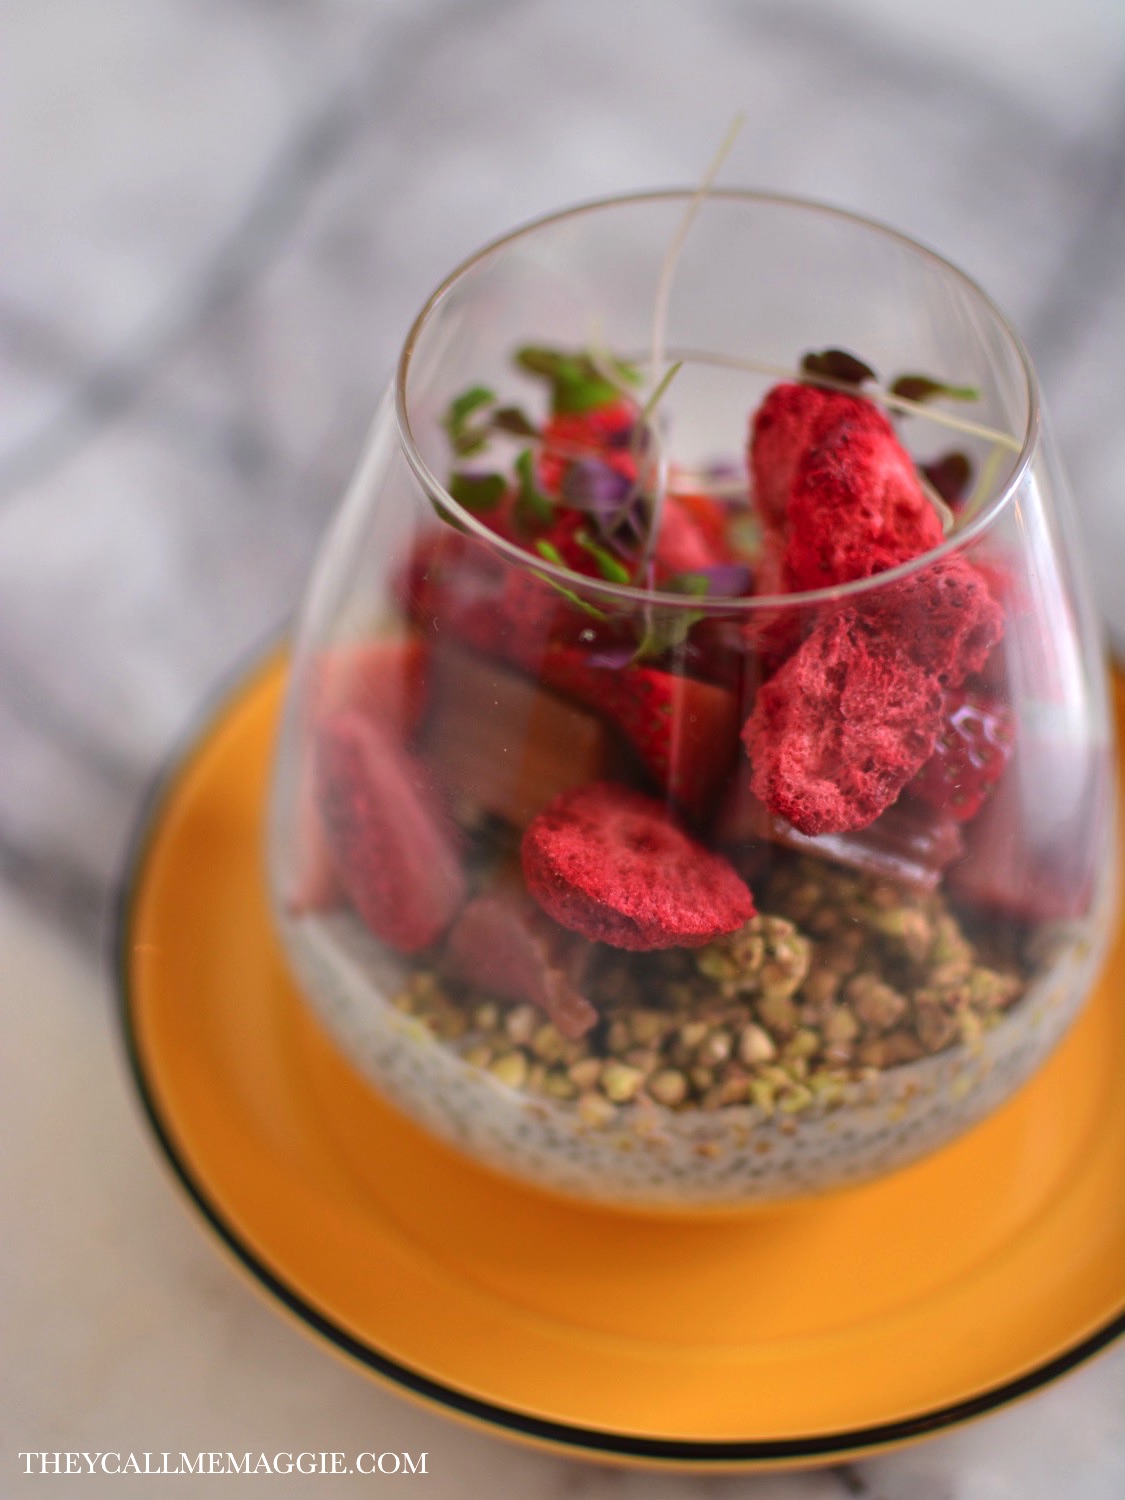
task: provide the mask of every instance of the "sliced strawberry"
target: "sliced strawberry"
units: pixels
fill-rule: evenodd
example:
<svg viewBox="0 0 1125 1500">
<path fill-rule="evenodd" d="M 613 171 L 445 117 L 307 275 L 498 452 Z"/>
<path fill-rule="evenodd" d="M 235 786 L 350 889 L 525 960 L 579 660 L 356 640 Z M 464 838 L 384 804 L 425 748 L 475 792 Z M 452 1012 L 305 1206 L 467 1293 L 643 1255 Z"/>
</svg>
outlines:
<svg viewBox="0 0 1125 1500">
<path fill-rule="evenodd" d="M 493 892 L 476 897 L 464 909 L 447 936 L 447 953 L 456 975 L 471 984 L 511 999 L 529 1001 L 544 1011 L 563 1037 L 579 1038 L 597 1022 L 597 1012 L 580 991 L 581 974 L 590 950 L 556 925 L 522 892 L 514 889 Z"/>
<path fill-rule="evenodd" d="M 631 482 L 636 478 L 636 461 L 630 449 L 638 415 L 636 406 L 623 399 L 581 412 L 557 412 L 549 418 L 543 429 L 538 465 L 539 481 L 548 494 L 561 496 L 567 471 L 572 463 L 587 458 L 598 458 Z"/>
<path fill-rule="evenodd" d="M 669 495 L 665 499 L 659 533 L 654 551 L 658 582 L 675 575 L 704 571 L 725 561 L 724 555 L 715 548 L 704 529 L 697 521 L 689 508 L 677 496 Z"/>
<path fill-rule="evenodd" d="M 755 913 L 750 891 L 728 862 L 689 838 L 658 803 L 623 786 L 603 781 L 565 793 L 554 800 L 529 826 L 522 841 L 521 858 L 528 889 L 552 919 L 588 938 L 635 951 L 701 946 L 719 935 L 736 930 Z"/>
<path fill-rule="evenodd" d="M 912 794 L 932 807 L 943 810 L 959 823 L 975 818 L 993 786 L 1005 770 L 1013 748 L 1014 731 L 1011 713 L 1000 700 L 962 689 L 946 694 L 943 725 L 932 755 L 911 784 Z"/>
<path fill-rule="evenodd" d="M 414 952 L 433 942 L 451 921 L 465 898 L 465 884 L 454 836 L 418 762 L 375 722 L 350 708 L 327 714 L 315 729 L 316 786 L 327 846 L 342 884 L 359 916 L 376 935 L 401 952 Z"/>
<path fill-rule="evenodd" d="M 725 687 L 638 665 L 615 669 L 593 665 L 587 652 L 560 646 L 550 651 L 542 663 L 544 681 L 599 711 L 619 729 L 669 796 L 692 814 L 698 814 L 710 803 L 738 751 L 738 699 Z"/>
<path fill-rule="evenodd" d="M 713 562 L 722 562 L 731 559 L 732 550 L 728 533 L 730 515 L 726 507 L 711 495 L 703 492 L 691 492 L 676 490 L 672 498 L 680 509 L 688 514 L 701 534 L 713 557 Z"/>
<path fill-rule="evenodd" d="M 878 629 L 855 608 L 848 608 L 824 619 L 761 689 L 742 734 L 752 763 L 751 790 L 769 809 L 809 836 L 866 828 L 892 802 L 931 754 L 941 725 L 943 698 L 937 679 L 915 663 L 906 644 L 894 632 Z"/>
</svg>

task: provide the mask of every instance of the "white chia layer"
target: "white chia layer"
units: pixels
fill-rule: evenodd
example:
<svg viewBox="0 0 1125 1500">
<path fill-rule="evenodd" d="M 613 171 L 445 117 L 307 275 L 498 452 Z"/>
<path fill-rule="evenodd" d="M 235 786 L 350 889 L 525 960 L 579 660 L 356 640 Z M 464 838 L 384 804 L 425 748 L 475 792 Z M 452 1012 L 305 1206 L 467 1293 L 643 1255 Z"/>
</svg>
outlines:
<svg viewBox="0 0 1125 1500">
<path fill-rule="evenodd" d="M 794 1115 L 768 1114 L 754 1104 L 674 1110 L 646 1098 L 618 1106 L 605 1124 L 589 1124 L 576 1103 L 521 1092 L 465 1059 L 418 1020 L 389 1003 L 409 974 L 347 911 L 282 921 L 288 948 L 308 1001 L 348 1059 L 377 1090 L 422 1126 L 474 1158 L 535 1184 L 590 1200 L 651 1207 L 722 1207 L 785 1198 L 861 1181 L 906 1165 L 959 1135 L 1006 1100 L 1044 1061 L 1079 1014 L 1104 954 L 1112 892 L 1107 892 L 1093 920 L 1032 977 L 1023 996 L 980 1038 L 848 1083 L 832 1105 L 814 1104 Z"/>
</svg>

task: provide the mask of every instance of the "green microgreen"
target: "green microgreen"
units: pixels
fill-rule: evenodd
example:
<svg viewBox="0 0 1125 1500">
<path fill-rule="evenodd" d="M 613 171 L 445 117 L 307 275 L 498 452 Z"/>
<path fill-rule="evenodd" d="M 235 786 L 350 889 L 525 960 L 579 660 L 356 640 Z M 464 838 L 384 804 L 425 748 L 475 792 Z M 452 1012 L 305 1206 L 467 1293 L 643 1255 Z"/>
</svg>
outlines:
<svg viewBox="0 0 1125 1500">
<path fill-rule="evenodd" d="M 944 398 L 972 402 L 980 399 L 980 390 L 972 386 L 955 386 L 918 374 L 905 374 L 896 378 L 889 388 L 890 394 L 919 403 L 933 399 Z"/>
<path fill-rule="evenodd" d="M 633 659 L 637 661 L 653 658 L 680 647 L 685 643 L 692 628 L 705 617 L 705 612 L 685 609 L 670 611 L 651 610 L 646 621 L 644 634 Z M 668 580 L 666 589 L 696 597 L 704 597 L 710 589 L 710 581 L 705 575 L 685 573 Z"/>
<path fill-rule="evenodd" d="M 631 580 L 630 574 L 623 564 L 606 549 L 599 545 L 582 529 L 575 534 L 575 540 L 594 560 L 603 579 L 615 583 L 628 585 Z"/>
<path fill-rule="evenodd" d="M 572 590 L 536 570 L 532 570 L 535 577 L 552 588 L 572 605 L 591 617 L 600 621 L 608 619 L 605 613 L 582 598 Z M 565 566 L 556 553 L 555 557 L 546 559 L 553 562 L 558 561 L 560 565 Z"/>
<path fill-rule="evenodd" d="M 515 357 L 517 365 L 526 372 L 547 381 L 551 390 L 551 405 L 553 414 L 579 414 L 611 403 L 620 397 L 620 386 L 611 382 L 587 353 L 568 353 L 539 346 L 524 346 L 517 351 Z M 623 382 L 635 384 L 639 377 L 634 368 L 614 358 L 611 371 Z"/>
<path fill-rule="evenodd" d="M 451 445 L 458 456 L 465 457 L 479 452 L 486 446 L 488 434 L 488 422 L 471 424 L 469 419 L 483 408 L 493 405 L 497 398 L 491 389 L 479 385 L 468 389 L 450 403 L 442 423 L 449 437 Z"/>
<path fill-rule="evenodd" d="M 475 513 L 489 511 L 497 505 L 507 490 L 508 484 L 504 477 L 497 473 L 476 473 L 457 471 L 452 474 L 448 486 L 451 497 L 466 509 Z"/>
<path fill-rule="evenodd" d="M 538 486 L 532 449 L 528 448 L 519 452 L 514 465 L 518 482 L 516 506 L 518 519 L 526 527 L 550 522 L 554 514 L 554 502 Z"/>
</svg>

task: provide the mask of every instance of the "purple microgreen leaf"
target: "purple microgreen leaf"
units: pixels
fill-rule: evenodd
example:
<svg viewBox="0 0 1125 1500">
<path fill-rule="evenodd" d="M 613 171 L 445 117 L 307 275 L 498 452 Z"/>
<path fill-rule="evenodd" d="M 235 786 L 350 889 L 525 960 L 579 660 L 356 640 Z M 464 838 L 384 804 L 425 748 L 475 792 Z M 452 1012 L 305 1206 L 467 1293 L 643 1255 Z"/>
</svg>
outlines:
<svg viewBox="0 0 1125 1500">
<path fill-rule="evenodd" d="M 711 586 L 709 578 L 702 569 L 676 575 L 668 580 L 667 587 L 670 591 L 683 593 L 697 597 L 703 597 L 708 594 Z"/>
<path fill-rule="evenodd" d="M 550 523 L 554 515 L 554 503 L 539 487 L 535 470 L 534 457 L 531 449 L 524 449 L 518 455 L 514 464 L 518 482 L 516 506 L 517 516 L 521 523 L 529 529 L 534 526 Z"/>
<path fill-rule="evenodd" d="M 968 490 L 972 475 L 972 466 L 968 457 L 961 451 L 953 451 L 929 463 L 920 465 L 920 470 L 947 505 L 954 509 L 963 501 Z"/>
<path fill-rule="evenodd" d="M 970 386 L 956 386 L 944 383 L 923 375 L 906 374 L 896 378 L 889 388 L 890 394 L 916 402 L 924 402 L 931 399 L 944 398 L 972 402 L 980 399 L 980 389 Z"/>
<path fill-rule="evenodd" d="M 630 494 L 632 481 L 599 458 L 579 458 L 568 464 L 563 476 L 561 488 L 563 499 L 573 507 L 591 511 L 600 515 L 608 515 L 615 511 Z"/>
<path fill-rule="evenodd" d="M 620 670 L 631 664 L 637 654 L 635 646 L 630 645 L 620 645 L 605 648 L 589 655 L 587 659 L 590 665 L 609 670 Z"/>
<path fill-rule="evenodd" d="M 732 562 L 712 565 L 698 570 L 684 577 L 701 580 L 708 586 L 698 592 L 709 594 L 711 598 L 727 598 L 742 597 L 750 592 L 752 577 L 750 568 L 743 562 Z M 672 580 L 667 587 L 676 589 L 678 581 Z M 696 589 L 687 589 L 686 592 L 696 592 Z"/>
<path fill-rule="evenodd" d="M 477 513 L 494 509 L 507 490 L 507 483 L 502 475 L 495 473 L 478 473 L 459 471 L 452 474 L 448 485 L 450 496 L 467 510 Z"/>
<path fill-rule="evenodd" d="M 845 384 L 859 386 L 868 380 L 878 380 L 875 372 L 862 360 L 845 350 L 831 348 L 818 352 L 808 352 L 802 358 L 800 367 L 806 374 L 822 376 Z"/>
<path fill-rule="evenodd" d="M 611 582 L 628 585 L 630 581 L 630 575 L 627 569 L 605 549 L 592 540 L 585 531 L 579 530 L 575 535 L 575 540 L 594 560 L 602 577 Z"/>
</svg>

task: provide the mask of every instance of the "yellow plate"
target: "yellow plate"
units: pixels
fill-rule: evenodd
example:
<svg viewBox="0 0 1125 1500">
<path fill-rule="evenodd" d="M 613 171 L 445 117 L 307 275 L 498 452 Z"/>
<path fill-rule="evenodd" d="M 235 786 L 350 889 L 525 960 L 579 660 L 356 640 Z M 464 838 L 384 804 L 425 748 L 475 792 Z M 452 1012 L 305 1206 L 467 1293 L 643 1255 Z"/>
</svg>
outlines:
<svg viewBox="0 0 1125 1500">
<path fill-rule="evenodd" d="M 1051 1062 L 1005 1107 L 958 1142 L 912 1168 L 865 1187 L 734 1218 L 655 1219 L 574 1205 L 496 1177 L 435 1142 L 379 1100 L 339 1056 L 300 1001 L 275 937 L 263 878 L 263 818 L 284 670 L 276 661 L 238 690 L 164 784 L 147 819 L 122 906 L 119 977 L 125 1029 L 136 1082 L 160 1144 L 195 1204 L 241 1262 L 290 1312 L 368 1370 L 422 1399 L 512 1436 L 606 1459 L 668 1466 L 773 1467 L 821 1462 L 907 1441 L 990 1410 L 1059 1376 L 1125 1330 L 1125 944 L 1118 939 L 1097 993 Z"/>
</svg>

